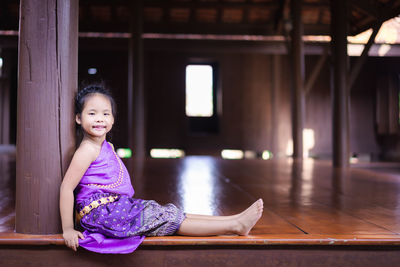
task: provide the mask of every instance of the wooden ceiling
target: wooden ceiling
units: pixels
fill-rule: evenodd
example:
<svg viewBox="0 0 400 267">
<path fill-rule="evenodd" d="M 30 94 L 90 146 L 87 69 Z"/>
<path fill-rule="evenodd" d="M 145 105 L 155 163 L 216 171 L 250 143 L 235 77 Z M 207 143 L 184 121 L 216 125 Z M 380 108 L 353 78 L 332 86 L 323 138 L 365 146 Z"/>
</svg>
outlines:
<svg viewBox="0 0 400 267">
<path fill-rule="evenodd" d="M 284 30 L 290 29 L 290 0 L 143 0 L 143 33 L 201 34 L 255 35 L 284 35 Z M 81 32 L 129 32 L 129 22 L 131 15 L 131 7 L 132 0 L 80 0 L 79 25 Z M 348 0 L 349 12 L 347 20 L 349 24 L 349 35 L 355 35 L 371 27 L 378 22 L 387 20 L 400 14 L 400 0 Z M 305 35 L 330 35 L 330 0 L 303 0 L 302 16 Z M 19 0 L 2 0 L 0 4 L 0 30 L 18 30 Z"/>
</svg>

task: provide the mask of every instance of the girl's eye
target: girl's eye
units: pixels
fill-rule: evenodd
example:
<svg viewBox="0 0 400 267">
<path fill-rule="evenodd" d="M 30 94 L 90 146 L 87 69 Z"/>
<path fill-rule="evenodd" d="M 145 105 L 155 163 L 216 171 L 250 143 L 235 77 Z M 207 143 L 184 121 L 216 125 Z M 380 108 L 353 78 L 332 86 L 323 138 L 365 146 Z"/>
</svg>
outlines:
<svg viewBox="0 0 400 267">
<path fill-rule="evenodd" d="M 109 116 L 111 114 L 107 113 L 104 113 L 105 116 Z"/>
<path fill-rule="evenodd" d="M 94 112 L 90 112 L 89 115 L 95 115 L 95 113 Z"/>
</svg>

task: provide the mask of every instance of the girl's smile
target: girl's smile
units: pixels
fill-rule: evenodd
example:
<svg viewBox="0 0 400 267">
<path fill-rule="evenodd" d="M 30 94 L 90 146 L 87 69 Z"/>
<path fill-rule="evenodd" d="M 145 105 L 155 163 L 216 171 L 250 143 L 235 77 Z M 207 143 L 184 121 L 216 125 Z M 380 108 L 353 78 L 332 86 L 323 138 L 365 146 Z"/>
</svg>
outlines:
<svg viewBox="0 0 400 267">
<path fill-rule="evenodd" d="M 101 126 L 93 126 L 93 128 L 97 129 L 95 130 L 100 130 L 106 128 L 106 126 L 99 125 Z"/>
</svg>

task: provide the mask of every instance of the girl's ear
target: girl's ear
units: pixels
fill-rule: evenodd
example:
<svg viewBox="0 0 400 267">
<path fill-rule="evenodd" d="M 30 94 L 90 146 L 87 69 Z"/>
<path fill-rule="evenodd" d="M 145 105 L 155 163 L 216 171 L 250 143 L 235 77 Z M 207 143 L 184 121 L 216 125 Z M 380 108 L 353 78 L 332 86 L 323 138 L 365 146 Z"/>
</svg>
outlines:
<svg viewBox="0 0 400 267">
<path fill-rule="evenodd" d="M 81 123 L 81 121 L 80 114 L 77 114 L 75 119 L 77 124 L 80 125 Z"/>
</svg>

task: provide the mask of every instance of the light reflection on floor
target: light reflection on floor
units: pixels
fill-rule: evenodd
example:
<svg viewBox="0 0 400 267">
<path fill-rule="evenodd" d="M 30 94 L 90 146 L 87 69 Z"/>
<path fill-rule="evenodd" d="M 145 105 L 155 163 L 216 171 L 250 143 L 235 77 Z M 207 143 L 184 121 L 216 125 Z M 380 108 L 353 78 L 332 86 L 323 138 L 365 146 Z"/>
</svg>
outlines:
<svg viewBox="0 0 400 267">
<path fill-rule="evenodd" d="M 184 160 L 183 169 L 180 176 L 178 188 L 179 194 L 182 198 L 182 204 L 183 208 L 186 213 L 209 215 L 215 215 L 215 196 L 218 192 L 215 192 L 216 186 L 215 186 L 217 177 L 213 174 L 215 161 L 209 157 L 186 157 Z"/>
<path fill-rule="evenodd" d="M 315 194 L 314 189 L 314 183 L 313 179 L 314 177 L 313 170 L 314 170 L 313 166 L 314 160 L 312 159 L 305 159 L 303 162 L 302 172 L 301 176 L 302 180 L 301 189 L 301 195 L 304 199 L 305 202 L 311 202 L 311 200 L 314 194 Z"/>
</svg>

